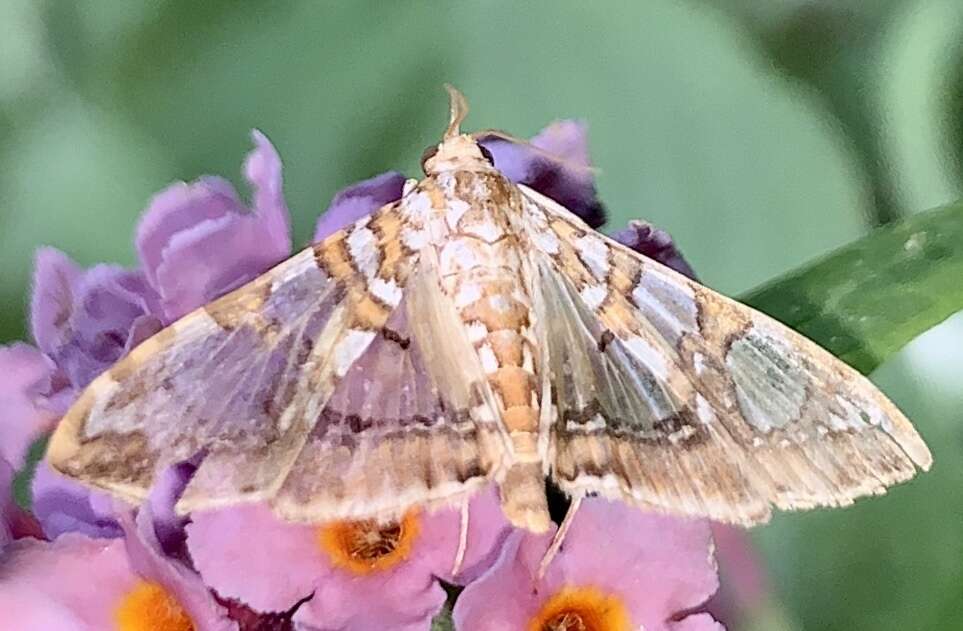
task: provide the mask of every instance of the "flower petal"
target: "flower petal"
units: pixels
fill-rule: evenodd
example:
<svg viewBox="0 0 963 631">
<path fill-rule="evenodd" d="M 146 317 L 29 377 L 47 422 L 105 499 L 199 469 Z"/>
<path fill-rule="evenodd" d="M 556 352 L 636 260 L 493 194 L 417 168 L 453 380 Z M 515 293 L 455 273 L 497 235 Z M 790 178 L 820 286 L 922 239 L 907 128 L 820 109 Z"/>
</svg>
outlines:
<svg viewBox="0 0 963 631">
<path fill-rule="evenodd" d="M 35 257 L 31 301 L 31 332 L 40 350 L 47 354 L 51 355 L 64 344 L 67 333 L 66 326 L 73 314 L 77 287 L 82 275 L 82 269 L 62 252 L 49 246 L 38 249 Z"/>
<path fill-rule="evenodd" d="M 674 622 L 670 622 L 668 626 L 669 631 L 726 631 L 724 626 L 720 623 L 713 619 L 711 615 L 704 613 L 687 616 L 680 621 Z"/>
<path fill-rule="evenodd" d="M 92 538 L 117 538 L 123 533 L 114 516 L 114 501 L 108 494 L 85 486 L 74 480 L 63 476 L 51 468 L 44 459 L 39 462 L 32 483 L 32 510 L 48 539 L 53 540 L 68 533 L 80 533 Z"/>
<path fill-rule="evenodd" d="M 757 608 L 764 606 L 769 590 L 769 581 L 764 564 L 746 529 L 719 523 L 712 523 L 712 530 L 721 579 L 720 591 L 708 602 L 708 609 L 717 619 L 722 620 L 731 625 L 752 615 Z"/>
<path fill-rule="evenodd" d="M 51 357 L 68 378 L 75 389 L 83 388 L 98 375 L 124 356 L 130 345 L 131 334 L 137 323 L 149 318 L 152 305 L 157 305 L 157 297 L 139 272 L 128 270 L 112 265 L 97 265 L 83 273 L 76 287 L 73 310 L 60 346 L 50 352 Z"/>
<path fill-rule="evenodd" d="M 513 529 L 503 513 L 496 486 L 492 485 L 475 494 L 470 500 L 466 551 L 458 575 L 452 576 L 453 562 L 457 552 L 461 526 L 460 509 L 441 510 L 425 517 L 421 537 L 432 544 L 426 548 L 421 560 L 438 577 L 450 583 L 464 585 L 471 582 L 493 565 L 504 542 Z"/>
<path fill-rule="evenodd" d="M 431 620 L 442 608 L 446 599 L 445 592 L 435 579 L 426 572 L 391 571 L 357 579 L 339 571 L 318 581 L 313 597 L 299 608 L 294 617 L 296 623 L 325 630 L 334 629 L 341 631 L 369 631 L 373 629 L 406 629 L 427 631 Z"/>
<path fill-rule="evenodd" d="M 512 181 L 525 185 L 551 198 L 581 218 L 595 229 L 605 222 L 604 210 L 595 190 L 594 175 L 589 162 L 587 144 L 587 129 L 584 122 L 564 120 L 553 122 L 527 143 L 513 141 L 500 136 L 492 135 L 482 136 L 479 141 L 493 154 L 495 166 Z"/>
<path fill-rule="evenodd" d="M 9 543 L 13 540 L 13 524 L 17 507 L 12 496 L 13 484 L 15 473 L 13 469 L 7 461 L 0 457 L 0 552 Z"/>
<path fill-rule="evenodd" d="M 32 483 L 32 509 L 46 537 L 53 540 L 67 533 L 78 532 L 93 538 L 115 538 L 124 534 L 117 517 L 130 509 L 126 504 L 105 492 L 94 489 L 62 475 L 50 467 L 46 460 L 41 460 L 38 464 Z M 182 464 L 169 467 L 160 473 L 150 492 L 148 503 L 163 550 L 178 551 L 183 544 L 185 519 L 175 514 L 173 506 L 189 480 L 193 469 L 190 465 Z"/>
<path fill-rule="evenodd" d="M 123 544 L 120 540 L 91 539 L 79 534 L 69 534 L 51 543 L 30 539 L 21 539 L 9 545 L 5 551 L 4 571 L 0 577 L 0 604 L 13 601 L 17 606 L 1 608 L 6 628 L 27 629 L 40 628 L 51 631 L 101 630 L 113 628 L 113 613 L 119 600 L 136 585 L 138 577 L 131 571 Z M 42 619 L 50 626 L 33 627 L 22 623 Z"/>
<path fill-rule="evenodd" d="M 612 238 L 634 250 L 694 280 L 696 279 L 695 273 L 676 246 L 668 233 L 644 221 L 634 220 L 627 227 L 614 233 Z"/>
<path fill-rule="evenodd" d="M 550 565 L 544 581 L 551 590 L 570 582 L 590 584 L 613 593 L 621 593 L 632 615 L 633 622 L 654 630 L 678 613 L 702 605 L 718 589 L 718 578 L 713 560 L 710 529 L 706 521 L 685 520 L 643 511 L 619 502 L 591 498 L 584 501 L 570 528 L 565 548 Z"/>
<path fill-rule="evenodd" d="M 253 190 L 255 210 L 249 211 L 238 197 L 232 186 L 223 178 L 205 177 L 190 184 L 176 183 L 154 197 L 137 228 L 136 246 L 148 280 L 160 295 L 164 321 L 169 322 L 252 279 L 289 255 L 291 248 L 288 212 L 281 192 L 281 165 L 276 152 L 264 135 L 254 131 L 255 150 L 246 158 L 245 174 Z"/>
<path fill-rule="evenodd" d="M 276 518 L 270 508 L 260 503 L 195 513 L 186 529 L 188 549 L 194 564 L 206 583 L 223 596 L 240 600 L 257 610 L 265 612 L 286 611 L 300 600 L 310 595 L 318 578 L 325 571 L 326 562 L 318 545 L 316 529 L 310 526 L 285 522 Z"/>
<path fill-rule="evenodd" d="M 373 212 L 382 206 L 401 198 L 405 177 L 397 172 L 390 171 L 356 183 L 338 192 L 334 197 L 325 212 L 320 215 L 316 225 L 313 240 L 317 242 L 352 223 L 358 219 Z"/>
<path fill-rule="evenodd" d="M 291 248 L 291 237 L 290 216 L 283 193 L 282 163 L 276 150 L 266 136 L 256 128 L 251 134 L 256 149 L 247 155 L 244 166 L 244 174 L 252 189 L 254 209 L 261 220 L 261 226 L 264 231 L 266 239 L 280 249 L 290 252 Z"/>
<path fill-rule="evenodd" d="M 535 584 L 533 569 L 538 567 L 538 559 L 548 548 L 552 535 L 532 535 L 517 529 L 508 536 L 495 563 L 488 572 L 467 586 L 456 601 L 453 613 L 454 627 L 460 631 L 492 631 L 496 629 L 526 629 L 530 620 L 536 616 L 541 600 L 532 588 Z"/>
<path fill-rule="evenodd" d="M 193 621 L 195 631 L 235 631 L 238 625 L 226 618 L 226 610 L 215 601 L 199 576 L 177 561 L 164 556 L 154 529 L 154 519 L 148 504 L 141 508 L 135 522 L 129 513 L 121 516 L 120 521 L 126 534 L 125 543 L 131 566 L 138 575 L 159 584 L 176 599 Z"/>
<path fill-rule="evenodd" d="M 56 415 L 38 406 L 38 390 L 50 377 L 53 367 L 47 358 L 36 349 L 22 342 L 7 346 L 0 346 L 0 372 L 3 376 L 0 387 L 0 460 L 4 460 L 17 470 L 22 467 L 31 443 L 41 435 L 52 428 L 57 419 Z"/>
<path fill-rule="evenodd" d="M 459 631 L 488 631 L 494 629 L 524 629 L 552 596 L 570 588 L 589 587 L 616 598 L 628 609 L 632 625 L 656 631 L 668 629 L 669 621 L 703 603 L 718 585 L 712 560 L 709 530 L 705 522 L 681 520 L 641 511 L 617 502 L 591 498 L 585 500 L 573 520 L 562 549 L 553 560 L 541 582 L 536 580 L 539 565 L 551 541 L 552 534 L 535 535 L 518 531 L 509 536 L 497 561 L 490 570 L 465 588 L 455 605 L 454 618 Z"/>
</svg>

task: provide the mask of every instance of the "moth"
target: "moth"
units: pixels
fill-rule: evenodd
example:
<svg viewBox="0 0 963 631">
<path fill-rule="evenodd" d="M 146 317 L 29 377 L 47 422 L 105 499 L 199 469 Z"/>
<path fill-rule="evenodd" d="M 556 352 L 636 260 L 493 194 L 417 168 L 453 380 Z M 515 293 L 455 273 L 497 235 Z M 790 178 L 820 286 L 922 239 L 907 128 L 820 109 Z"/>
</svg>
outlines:
<svg viewBox="0 0 963 631">
<path fill-rule="evenodd" d="M 48 460 L 58 471 L 135 503 L 142 502 L 160 469 L 197 457 L 200 465 L 176 507 L 182 513 L 249 502 L 268 502 L 281 518 L 312 523 L 338 519 L 395 518 L 412 506 L 456 504 L 491 482 L 497 483 L 505 515 L 514 524 L 540 533 L 549 527 L 546 478 L 576 499 L 595 493 L 655 511 L 749 525 L 768 520 L 772 511 L 848 505 L 861 496 L 878 494 L 932 465 L 928 448 L 903 414 L 864 377 L 803 336 L 760 313 L 715 292 L 596 232 L 558 203 L 503 176 L 473 136 L 459 131 L 468 105 L 452 87 L 450 122 L 441 142 L 423 164 L 425 179 L 407 181 L 403 197 L 297 254 L 240 288 L 185 316 L 143 343 L 89 385 L 63 419 L 49 443 Z"/>
</svg>

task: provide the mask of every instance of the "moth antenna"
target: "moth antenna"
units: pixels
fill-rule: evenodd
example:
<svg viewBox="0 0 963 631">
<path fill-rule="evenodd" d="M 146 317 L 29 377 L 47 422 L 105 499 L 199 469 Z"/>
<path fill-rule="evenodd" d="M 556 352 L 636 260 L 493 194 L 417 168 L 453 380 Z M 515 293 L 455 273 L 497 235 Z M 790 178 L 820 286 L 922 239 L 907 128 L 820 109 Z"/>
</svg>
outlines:
<svg viewBox="0 0 963 631">
<path fill-rule="evenodd" d="M 469 107 L 466 98 L 462 93 L 450 84 L 444 84 L 449 96 L 450 106 L 450 119 L 449 124 L 444 135 L 444 140 L 448 140 L 457 137 L 460 133 L 460 125 L 468 115 Z"/>
<path fill-rule="evenodd" d="M 545 574 L 551 562 L 557 554 L 563 544 L 569 530 L 572 522 L 582 502 L 583 496 L 578 496 L 573 498 L 571 503 L 559 528 L 556 532 L 550 545 L 540 563 L 536 577 L 536 581 L 541 581 Z"/>
</svg>

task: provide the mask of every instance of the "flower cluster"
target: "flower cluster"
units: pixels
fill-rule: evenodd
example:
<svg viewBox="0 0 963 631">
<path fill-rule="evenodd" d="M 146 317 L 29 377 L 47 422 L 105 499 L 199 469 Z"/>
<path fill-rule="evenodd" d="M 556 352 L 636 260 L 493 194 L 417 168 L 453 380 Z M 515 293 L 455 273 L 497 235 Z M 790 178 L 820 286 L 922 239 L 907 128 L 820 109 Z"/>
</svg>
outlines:
<svg viewBox="0 0 963 631">
<path fill-rule="evenodd" d="M 480 491 L 468 504 L 467 544 L 462 548 L 460 509 L 413 510 L 395 523 L 360 521 L 311 525 L 281 522 L 265 505 L 251 505 L 200 512 L 187 519 L 176 516 L 172 507 L 193 472 L 189 462 L 164 471 L 147 502 L 135 512 L 103 495 L 62 477 L 41 461 L 30 485 L 31 513 L 18 508 L 11 495 L 13 478 L 26 468 L 28 446 L 51 431 L 82 388 L 138 343 L 191 310 L 252 279 L 291 254 L 290 220 L 283 196 L 280 158 L 264 134 L 253 132 L 254 146 L 243 169 L 252 190 L 250 208 L 226 180 L 210 177 L 171 186 L 153 198 L 140 223 L 135 240 L 140 266 L 133 270 L 105 264 L 84 269 L 52 247 L 37 252 L 30 316 L 34 346 L 20 343 L 0 348 L 0 603 L 0 629 L 206 631 L 289 629 L 325 631 L 428 630 L 432 619 L 460 589 L 452 617 L 462 630 L 609 631 L 634 629 L 692 631 L 723 628 L 706 613 L 694 613 L 718 588 L 708 524 L 653 515 L 598 499 L 586 499 L 571 524 L 564 546 L 541 576 L 537 569 L 552 537 L 514 530 L 502 515 L 495 488 Z M 576 121 L 555 122 L 526 144 L 494 137 L 483 140 L 501 172 L 561 202 L 597 228 L 604 220 L 587 156 L 585 128 Z M 401 195 L 405 177 L 388 172 L 340 191 L 316 225 L 316 241 Z M 615 238 L 689 275 L 691 271 L 666 234 L 637 221 Z"/>
</svg>

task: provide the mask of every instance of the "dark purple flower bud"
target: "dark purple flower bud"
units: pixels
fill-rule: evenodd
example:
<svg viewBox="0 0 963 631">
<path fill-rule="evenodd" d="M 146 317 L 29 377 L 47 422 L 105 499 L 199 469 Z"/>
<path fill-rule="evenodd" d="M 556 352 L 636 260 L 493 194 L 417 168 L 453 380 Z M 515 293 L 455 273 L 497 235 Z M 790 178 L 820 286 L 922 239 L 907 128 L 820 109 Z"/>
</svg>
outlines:
<svg viewBox="0 0 963 631">
<path fill-rule="evenodd" d="M 528 186 L 554 200 L 578 216 L 593 228 L 597 228 L 606 222 L 604 209 L 597 197 L 594 181 L 594 173 L 588 157 L 587 128 L 583 121 L 563 120 L 551 123 L 527 143 L 514 141 L 494 134 L 480 136 L 479 141 L 493 155 L 495 166 L 512 181 Z"/>
<path fill-rule="evenodd" d="M 694 280 L 696 279 L 695 272 L 685 260 L 668 233 L 644 221 L 632 220 L 628 227 L 613 233 L 612 238 L 638 252 Z"/>
</svg>

